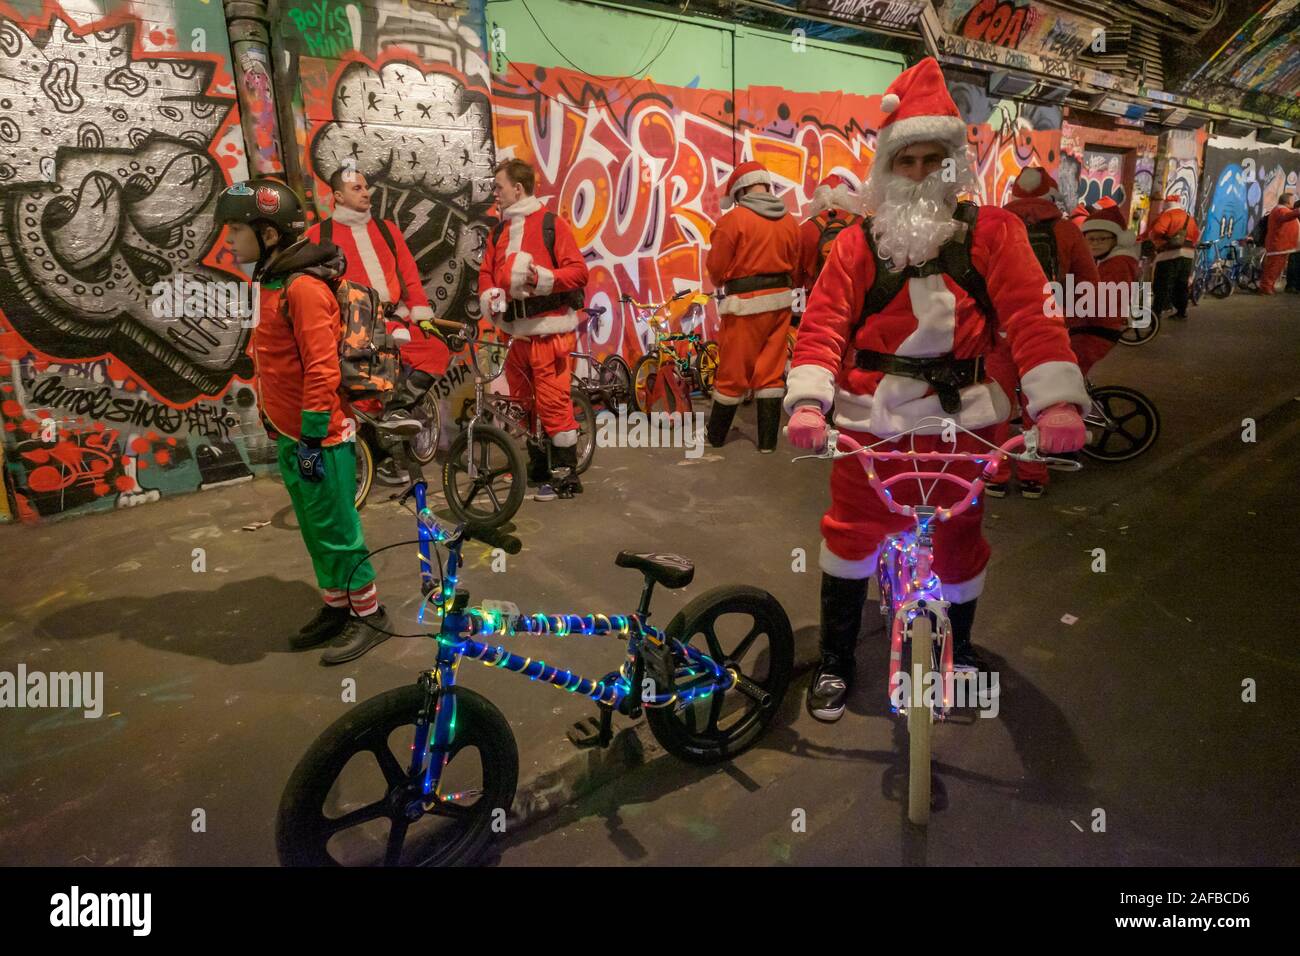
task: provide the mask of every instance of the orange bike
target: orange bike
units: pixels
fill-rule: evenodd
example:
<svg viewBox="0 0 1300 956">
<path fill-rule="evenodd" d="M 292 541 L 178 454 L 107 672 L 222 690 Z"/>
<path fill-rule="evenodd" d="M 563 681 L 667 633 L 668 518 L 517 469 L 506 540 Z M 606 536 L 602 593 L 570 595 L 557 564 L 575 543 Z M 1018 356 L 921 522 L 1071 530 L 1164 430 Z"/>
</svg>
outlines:
<svg viewBox="0 0 1300 956">
<path fill-rule="evenodd" d="M 647 344 L 643 341 L 644 353 L 632 370 L 632 399 L 637 410 L 642 412 L 659 411 L 690 411 L 692 392 L 699 391 L 706 399 L 711 396 L 718 365 L 718 347 L 716 342 L 704 340 L 699 333 L 672 332 L 667 311 L 673 303 L 689 298 L 689 307 L 682 317 L 681 325 L 685 327 L 692 315 L 702 328 L 704 307 L 711 298 L 709 294 L 687 289 L 660 303 L 639 303 L 627 295 L 620 296 L 620 302 L 634 310 L 639 335 L 644 325 L 654 340 Z"/>
</svg>

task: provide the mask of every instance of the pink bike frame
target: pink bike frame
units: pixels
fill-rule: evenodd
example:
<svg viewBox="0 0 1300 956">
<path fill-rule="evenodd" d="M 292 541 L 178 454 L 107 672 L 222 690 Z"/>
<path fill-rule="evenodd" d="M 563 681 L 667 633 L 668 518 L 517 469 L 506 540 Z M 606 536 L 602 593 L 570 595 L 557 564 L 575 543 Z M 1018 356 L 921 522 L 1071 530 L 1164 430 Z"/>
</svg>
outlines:
<svg viewBox="0 0 1300 956">
<path fill-rule="evenodd" d="M 884 540 L 878 564 L 877 577 L 883 600 L 886 586 L 890 589 L 890 599 L 895 608 L 892 620 L 888 691 L 892 712 L 899 713 L 894 691 L 901 683 L 902 646 L 905 638 L 911 642 L 911 621 L 934 605 L 936 627 L 932 635 L 941 642 L 940 670 L 943 694 L 941 707 L 936 708 L 935 716 L 942 718 L 953 705 L 953 669 L 951 627 L 946 612 L 948 603 L 934 596 L 939 583 L 932 572 L 932 552 L 930 546 L 918 542 L 915 525 L 910 531 L 891 535 Z M 992 477 L 1000 460 L 1025 445 L 1024 434 L 1016 435 L 998 448 L 978 453 L 895 451 L 876 450 L 832 430 L 827 438 L 840 452 L 859 455 L 871 487 L 892 513 L 918 519 L 917 506 L 903 505 L 894 500 L 890 488 L 902 481 L 945 481 L 956 485 L 965 492 L 961 500 L 947 508 L 934 507 L 933 518 L 941 522 L 962 514 L 972 506 L 983 491 L 985 479 Z M 954 462 L 981 461 L 988 459 L 980 476 L 972 481 L 946 471 L 904 471 L 882 481 L 875 471 L 873 460 L 902 460 L 914 462 Z M 886 566 L 891 567 L 889 550 L 899 551 L 909 561 L 897 560 L 898 567 L 916 566 L 912 575 L 885 575 Z M 892 591 L 901 584 L 903 593 L 896 597 Z M 921 688 L 913 688 L 913 695 L 920 695 Z"/>
</svg>

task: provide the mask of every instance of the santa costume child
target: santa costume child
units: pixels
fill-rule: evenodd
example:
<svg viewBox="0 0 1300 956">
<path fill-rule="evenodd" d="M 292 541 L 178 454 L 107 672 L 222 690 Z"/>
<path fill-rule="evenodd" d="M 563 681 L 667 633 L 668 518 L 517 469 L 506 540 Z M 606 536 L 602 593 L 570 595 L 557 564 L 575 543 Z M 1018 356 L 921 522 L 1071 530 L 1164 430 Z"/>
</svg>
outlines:
<svg viewBox="0 0 1300 956">
<path fill-rule="evenodd" d="M 1063 313 L 1074 311 L 1065 307 L 1064 295 L 1075 294 L 1086 286 L 1096 289 L 1098 268 L 1079 226 L 1064 217 L 1056 201 L 1060 199 L 1057 183 L 1046 170 L 1039 167 L 1026 167 L 1011 185 L 1012 197 L 1003 207 L 1025 222 L 1032 247 L 1049 280 L 1060 285 L 1058 297 Z M 1020 493 L 1023 498 L 1036 499 L 1044 494 L 1049 479 L 1046 465 L 1039 462 L 1014 462 L 1003 460 L 998 466 L 992 480 L 986 483 L 986 494 L 992 497 L 1005 497 L 1013 472 L 1018 473 Z M 1004 340 L 988 358 L 989 375 L 1001 382 L 1014 383 L 1016 379 L 1014 363 Z M 1010 422 L 999 427 L 996 440 L 1000 444 L 1010 436 Z M 1022 422 L 1025 428 L 1032 427 L 1032 418 L 1023 410 L 1023 396 L 1020 404 Z"/>
<path fill-rule="evenodd" d="M 1082 373 L 1087 376 L 1091 368 L 1112 349 L 1129 323 L 1136 295 L 1139 266 L 1136 237 L 1128 228 L 1121 210 L 1116 207 L 1094 210 L 1083 226 L 1083 232 L 1097 263 L 1100 285 L 1095 301 L 1095 317 L 1066 318 L 1072 345 Z"/>
<path fill-rule="evenodd" d="M 1044 278 L 1019 218 L 1000 208 L 957 203 L 959 192 L 972 192 L 975 184 L 966 149 L 966 130 L 936 61 L 929 57 L 897 76 L 880 103 L 885 114 L 865 191 L 866 221 L 839 236 L 814 289 L 797 338 L 786 398 L 789 441 L 798 448 L 822 448 L 832 407 L 836 426 L 864 445 L 895 438 L 929 416 L 947 417 L 988 440 L 1012 410 L 1006 390 L 984 374 L 983 360 L 998 339 L 1005 335 L 1045 452 L 1076 450 L 1087 438 L 1080 414 L 1089 401 L 1061 319 L 1048 314 Z M 839 719 L 854 675 L 854 659 L 867 587 L 883 539 L 912 523 L 889 512 L 876 496 L 858 459 L 840 458 L 831 469 L 831 504 L 821 521 L 821 661 L 808 691 L 808 710 L 819 720 Z M 965 671 L 978 666 L 970 642 L 975 606 L 983 587 L 990 548 L 981 533 L 982 500 L 962 515 L 934 527 L 935 564 L 953 626 L 955 664 Z M 980 451 L 986 447 L 958 431 L 954 442 L 943 442 L 941 425 L 899 441 L 898 449 Z M 914 485 L 896 485 L 895 498 L 905 504 L 919 503 Z M 955 503 L 956 495 L 940 485 L 930 502 L 940 506 Z M 873 466 L 883 480 L 906 465 L 882 460 Z M 950 470 L 973 480 L 979 466 L 950 465 Z M 961 272 L 961 283 L 944 268 Z"/>
<path fill-rule="evenodd" d="M 708 442 L 716 448 L 724 443 L 737 409 L 748 391 L 753 392 L 757 408 L 759 452 L 774 452 L 779 434 L 787 348 L 787 333 L 791 323 L 795 281 L 800 261 L 800 227 L 781 199 L 771 193 L 772 177 L 759 163 L 750 161 L 739 164 L 727 181 L 720 205 L 726 212 L 715 224 L 705 265 L 710 279 L 725 295 L 718 308 L 722 324 L 718 336 L 719 358 L 707 431 Z"/>
</svg>

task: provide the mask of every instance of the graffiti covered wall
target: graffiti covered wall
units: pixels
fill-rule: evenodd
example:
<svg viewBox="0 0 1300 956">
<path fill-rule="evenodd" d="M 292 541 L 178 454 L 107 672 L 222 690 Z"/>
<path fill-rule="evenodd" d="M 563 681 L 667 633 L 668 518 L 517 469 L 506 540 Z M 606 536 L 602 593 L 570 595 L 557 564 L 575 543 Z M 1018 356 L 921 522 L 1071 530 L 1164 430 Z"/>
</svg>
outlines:
<svg viewBox="0 0 1300 956">
<path fill-rule="evenodd" d="M 1209 241 L 1243 238 L 1252 234 L 1261 217 L 1273 210 L 1283 192 L 1300 193 L 1300 150 L 1256 146 L 1225 138 L 1211 137 L 1206 145 L 1202 194 L 1197 209 L 1204 240 Z"/>
<path fill-rule="evenodd" d="M 1077 124 L 1066 121 L 1062 124 L 1061 152 L 1062 156 L 1061 173 L 1058 180 L 1066 205 L 1071 207 L 1081 202 L 1091 205 L 1106 197 L 1113 199 L 1127 214 L 1131 228 L 1140 231 L 1145 228 L 1154 181 L 1158 137 L 1146 135 L 1138 130 Z"/>
<path fill-rule="evenodd" d="M 0 404 L 7 475 L 20 518 L 28 519 L 132 505 L 174 492 L 202 489 L 249 478 L 265 462 L 266 440 L 256 415 L 247 345 L 251 322 L 198 313 L 180 318 L 160 317 L 154 290 L 180 278 L 201 289 L 216 280 L 244 279 L 218 241 L 213 215 L 217 193 L 230 181 L 246 176 L 222 7 L 199 0 L 141 0 L 102 8 L 93 2 L 0 5 L 0 141 L 6 146 L 0 166 Z"/>
</svg>

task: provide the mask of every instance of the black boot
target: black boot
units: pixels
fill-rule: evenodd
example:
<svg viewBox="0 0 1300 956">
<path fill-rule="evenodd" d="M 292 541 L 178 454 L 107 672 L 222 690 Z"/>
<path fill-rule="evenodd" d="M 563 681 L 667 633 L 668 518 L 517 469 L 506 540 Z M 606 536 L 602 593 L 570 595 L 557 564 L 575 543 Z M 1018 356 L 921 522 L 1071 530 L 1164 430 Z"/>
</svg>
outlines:
<svg viewBox="0 0 1300 956">
<path fill-rule="evenodd" d="M 975 652 L 971 640 L 971 636 L 978 598 L 966 602 L 950 604 L 948 614 L 952 627 L 954 645 L 953 650 L 954 672 L 972 672 L 985 669 L 983 663 Z"/>
<path fill-rule="evenodd" d="M 572 498 L 576 494 L 582 493 L 583 487 L 577 473 L 577 453 L 576 444 L 565 447 L 553 446 L 553 458 L 555 466 L 555 475 L 554 488 L 558 497 L 564 499 Z"/>
<path fill-rule="evenodd" d="M 730 429 L 738 407 L 736 404 L 725 404 L 720 402 L 715 398 L 711 407 L 706 430 L 707 439 L 712 447 L 722 447 Z"/>
<path fill-rule="evenodd" d="M 323 605 L 314 618 L 310 621 L 295 635 L 290 640 L 290 647 L 295 650 L 313 647 L 338 636 L 346 625 L 350 616 L 349 607 L 334 607 Z"/>
<path fill-rule="evenodd" d="M 782 407 L 782 399 L 778 397 L 756 399 L 757 415 L 758 449 L 761 453 L 772 453 L 776 447 L 780 431 Z"/>
<path fill-rule="evenodd" d="M 322 654 L 321 663 L 326 666 L 341 664 L 360 657 L 389 638 L 391 625 L 384 607 L 380 606 L 377 612 L 365 617 L 349 617 L 333 645 Z"/>
<path fill-rule="evenodd" d="M 385 402 L 384 412 L 376 427 L 381 432 L 391 436 L 409 437 L 419 432 L 424 423 L 413 414 L 413 410 L 433 383 L 434 378 L 421 370 L 413 369 L 402 375 L 394 389 Z"/>
<path fill-rule="evenodd" d="M 868 579 L 846 579 L 823 573 L 821 581 L 821 662 L 814 673 L 806 698 L 807 708 L 813 717 L 824 722 L 834 722 L 842 716 L 855 671 L 855 650 L 861 628 L 862 614 L 867 592 Z"/>
<path fill-rule="evenodd" d="M 549 484 L 551 480 L 551 468 L 547 442 L 529 438 L 526 443 L 528 458 L 528 483 L 536 485 Z"/>
</svg>

